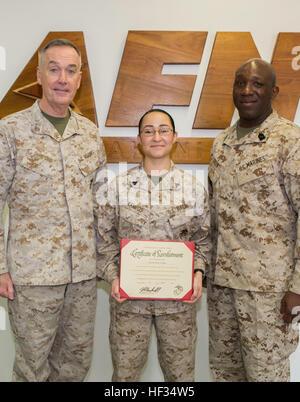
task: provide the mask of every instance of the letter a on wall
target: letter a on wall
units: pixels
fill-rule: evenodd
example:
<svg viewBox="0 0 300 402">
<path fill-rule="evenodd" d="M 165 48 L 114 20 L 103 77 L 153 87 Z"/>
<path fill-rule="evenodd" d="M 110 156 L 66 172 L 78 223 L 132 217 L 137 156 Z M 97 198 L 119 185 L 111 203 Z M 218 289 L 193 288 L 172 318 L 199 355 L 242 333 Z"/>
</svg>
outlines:
<svg viewBox="0 0 300 402">
<path fill-rule="evenodd" d="M 97 124 L 97 118 L 91 81 L 84 40 L 83 32 L 50 32 L 30 60 L 3 99 L 0 104 L 0 118 L 31 106 L 37 98 L 41 98 L 42 94 L 42 87 L 37 83 L 36 72 L 36 68 L 38 64 L 38 55 L 40 50 L 51 40 L 61 38 L 67 39 L 74 43 L 80 50 L 82 57 L 82 78 L 81 85 L 71 106 L 76 112 L 82 114 Z"/>
</svg>

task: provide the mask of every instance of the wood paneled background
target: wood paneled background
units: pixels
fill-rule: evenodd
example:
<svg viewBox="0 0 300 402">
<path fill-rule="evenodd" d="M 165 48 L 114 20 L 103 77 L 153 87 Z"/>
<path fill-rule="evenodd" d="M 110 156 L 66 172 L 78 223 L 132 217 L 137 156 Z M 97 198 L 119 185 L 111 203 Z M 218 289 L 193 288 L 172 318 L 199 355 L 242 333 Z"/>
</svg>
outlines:
<svg viewBox="0 0 300 402">
<path fill-rule="evenodd" d="M 208 32 L 190 31 L 129 31 L 126 42 L 105 125 L 109 127 L 137 127 L 140 116 L 154 106 L 190 106 L 197 75 L 174 75 L 162 74 L 163 64 L 200 64 Z M 236 69 L 245 61 L 254 57 L 260 57 L 251 34 L 247 32 L 217 32 L 214 43 L 193 125 L 193 129 L 222 129 L 230 125 L 234 109 L 232 98 L 232 86 Z M 52 39 L 63 37 L 75 43 L 81 51 L 83 66 L 82 82 L 72 105 L 75 111 L 84 115 L 98 125 L 98 122 L 88 61 L 86 52 L 83 32 L 50 32 L 32 57 L 0 103 L 0 118 L 9 114 L 30 106 L 38 98 L 42 97 L 42 90 L 36 80 L 36 72 L 39 50 Z M 284 117 L 293 120 L 297 109 L 300 91 L 300 66 L 295 58 L 300 50 L 300 33 L 279 33 L 272 58 L 272 62 L 277 73 L 277 81 L 281 91 L 274 103 L 274 108 Z M 208 164 L 213 138 L 200 138 L 195 130 L 195 137 L 180 137 L 171 154 L 174 162 L 185 164 Z M 109 163 L 123 162 L 134 163 L 141 161 L 142 156 L 137 147 L 135 137 L 103 137 Z"/>
</svg>

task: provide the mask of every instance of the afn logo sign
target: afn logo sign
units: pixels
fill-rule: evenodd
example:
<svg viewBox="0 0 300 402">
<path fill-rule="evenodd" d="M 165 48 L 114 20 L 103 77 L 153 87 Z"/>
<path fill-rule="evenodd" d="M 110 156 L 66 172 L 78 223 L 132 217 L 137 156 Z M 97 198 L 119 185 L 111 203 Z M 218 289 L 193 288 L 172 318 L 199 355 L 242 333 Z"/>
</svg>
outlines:
<svg viewBox="0 0 300 402">
<path fill-rule="evenodd" d="M 0 70 L 6 70 L 6 52 L 4 47 L 0 46 Z"/>
</svg>

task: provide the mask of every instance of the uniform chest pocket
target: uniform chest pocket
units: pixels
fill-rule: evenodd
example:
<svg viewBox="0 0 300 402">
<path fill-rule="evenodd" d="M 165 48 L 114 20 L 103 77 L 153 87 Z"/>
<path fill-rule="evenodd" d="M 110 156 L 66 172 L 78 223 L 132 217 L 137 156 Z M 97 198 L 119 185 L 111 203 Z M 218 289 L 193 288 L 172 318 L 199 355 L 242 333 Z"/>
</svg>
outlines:
<svg viewBox="0 0 300 402">
<path fill-rule="evenodd" d="M 191 234 L 196 229 L 195 227 L 193 231 L 193 224 L 192 226 L 193 219 L 192 219 L 194 211 L 195 210 L 187 210 L 170 218 L 169 217 L 169 222 L 172 233 L 173 240 L 186 241 L 190 240 Z"/>
<path fill-rule="evenodd" d="M 251 211 L 256 216 L 261 216 L 273 213 L 279 203 L 282 202 L 280 184 L 273 167 L 271 161 L 267 161 L 262 164 L 258 164 L 254 166 L 249 167 L 244 171 L 240 171 L 237 175 L 239 196 L 244 210 L 247 211 Z"/>
<path fill-rule="evenodd" d="M 26 151 L 26 154 L 17 157 L 17 167 L 20 167 L 29 174 L 37 175 L 42 177 L 49 178 L 54 178 L 58 176 L 59 172 L 59 168 L 58 161 L 53 159 L 50 155 L 44 153 L 34 149 Z"/>
<path fill-rule="evenodd" d="M 91 150 L 78 157 L 78 163 L 81 173 L 85 176 L 91 175 L 92 174 L 99 168 L 100 164 L 100 159 L 97 152 L 93 150 Z"/>
<path fill-rule="evenodd" d="M 148 220 L 147 216 L 143 212 L 141 207 L 135 206 L 129 207 L 131 206 L 121 206 L 119 211 L 119 238 L 126 238 L 139 239 L 143 231 L 148 225 Z"/>
<path fill-rule="evenodd" d="M 251 166 L 251 162 L 245 165 L 241 169 L 237 174 L 237 179 L 239 187 L 243 189 L 244 191 L 249 192 L 255 191 L 261 186 L 271 186 L 276 180 L 272 163 L 269 159 L 263 163 L 255 164 Z"/>
<path fill-rule="evenodd" d="M 236 180 L 235 173 L 233 169 L 233 166 L 228 164 L 224 165 L 219 165 L 216 167 L 217 162 L 209 167 L 209 177 L 214 195 L 217 199 L 220 196 L 228 201 L 234 199 L 234 188 L 236 185 Z"/>
</svg>

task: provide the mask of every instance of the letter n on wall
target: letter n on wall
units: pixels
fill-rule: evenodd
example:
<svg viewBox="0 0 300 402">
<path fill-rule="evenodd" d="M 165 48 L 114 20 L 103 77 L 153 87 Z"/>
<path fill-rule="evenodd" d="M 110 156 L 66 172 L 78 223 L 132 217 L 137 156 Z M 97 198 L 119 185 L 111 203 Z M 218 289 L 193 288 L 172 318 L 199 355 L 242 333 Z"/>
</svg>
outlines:
<svg viewBox="0 0 300 402">
<path fill-rule="evenodd" d="M 106 126 L 127 127 L 137 126 L 140 116 L 155 105 L 176 106 L 189 106 L 196 79 L 196 75 L 162 75 L 163 64 L 200 64 L 207 32 L 183 31 L 129 31 L 109 111 L 106 122 Z"/>
</svg>

